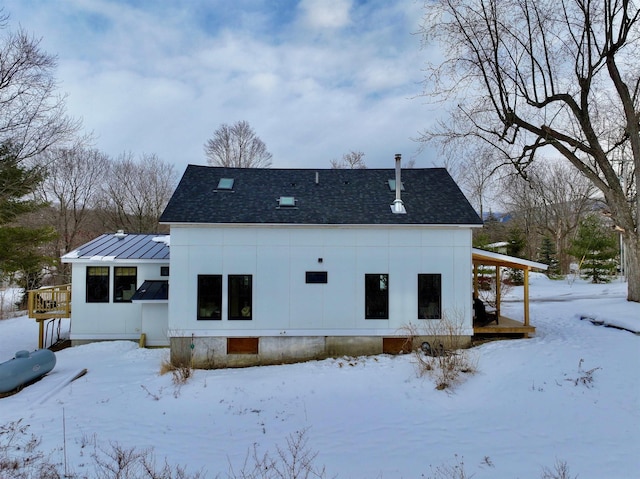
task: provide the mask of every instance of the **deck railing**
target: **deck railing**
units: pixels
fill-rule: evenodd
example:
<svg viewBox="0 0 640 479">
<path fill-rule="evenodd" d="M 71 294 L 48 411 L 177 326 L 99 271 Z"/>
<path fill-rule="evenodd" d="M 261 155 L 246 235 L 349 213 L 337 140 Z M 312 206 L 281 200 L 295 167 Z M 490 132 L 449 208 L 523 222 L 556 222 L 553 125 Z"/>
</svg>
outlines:
<svg viewBox="0 0 640 479">
<path fill-rule="evenodd" d="M 60 318 L 69 318 L 71 314 L 71 284 L 54 286 L 42 288 L 28 291 L 28 317 L 38 320 L 42 320 Z"/>
<path fill-rule="evenodd" d="M 70 318 L 71 314 L 71 284 L 54 286 L 42 288 L 28 291 L 28 316 L 39 322 L 39 331 L 38 348 L 45 348 L 47 341 L 45 334 L 45 323 L 52 325 L 51 337 L 53 338 L 53 326 L 55 322 L 50 320 L 58 320 L 58 326 L 61 318 Z"/>
</svg>

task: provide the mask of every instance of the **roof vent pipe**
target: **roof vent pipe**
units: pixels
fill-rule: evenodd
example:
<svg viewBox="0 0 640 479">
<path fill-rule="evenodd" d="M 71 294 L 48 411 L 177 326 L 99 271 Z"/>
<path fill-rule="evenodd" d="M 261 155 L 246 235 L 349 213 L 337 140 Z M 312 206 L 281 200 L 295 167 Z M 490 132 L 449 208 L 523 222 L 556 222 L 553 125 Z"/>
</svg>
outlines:
<svg viewBox="0 0 640 479">
<path fill-rule="evenodd" d="M 394 214 L 406 214 L 406 210 L 403 203 L 401 199 L 401 154 L 395 154 L 395 186 L 396 196 L 394 201 L 392 205 L 391 204 L 391 209 Z"/>
<path fill-rule="evenodd" d="M 318 185 L 319 183 L 319 172 L 316 171 L 315 174 L 315 184 Z"/>
</svg>

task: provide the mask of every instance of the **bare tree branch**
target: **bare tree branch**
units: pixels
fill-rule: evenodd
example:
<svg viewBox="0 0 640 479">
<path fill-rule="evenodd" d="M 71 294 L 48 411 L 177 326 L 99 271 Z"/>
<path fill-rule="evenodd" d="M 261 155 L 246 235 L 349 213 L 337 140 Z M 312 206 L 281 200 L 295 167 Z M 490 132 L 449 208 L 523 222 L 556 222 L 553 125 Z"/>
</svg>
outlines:
<svg viewBox="0 0 640 479">
<path fill-rule="evenodd" d="M 102 212 L 105 226 L 114 230 L 121 229 L 136 233 L 159 233 L 159 226 L 158 221 L 176 185 L 177 175 L 173 165 L 162 161 L 154 154 L 144 154 L 136 161 L 131 153 L 124 153 L 109 165 L 106 182 L 103 188 L 100 208 Z"/>
<path fill-rule="evenodd" d="M 272 154 L 267 149 L 264 143 L 246 121 L 239 121 L 232 125 L 223 124 L 214 132 L 214 136 L 205 143 L 204 149 L 210 165 L 217 166 L 245 168 L 259 168 L 271 166 Z"/>
<path fill-rule="evenodd" d="M 365 169 L 367 168 L 366 164 L 364 160 L 365 153 L 360 151 L 353 150 L 348 153 L 344 154 L 340 161 L 336 160 L 331 160 L 331 169 Z"/>
<path fill-rule="evenodd" d="M 56 62 L 55 57 L 40 50 L 40 41 L 30 36 L 24 30 L 5 32 L 0 42 L 0 143 L 10 144 L 20 160 L 32 158 L 54 145 L 70 141 L 80 126 L 80 122 L 67 117 L 65 106 L 66 97 L 56 92 L 58 86 L 54 77 Z"/>
<path fill-rule="evenodd" d="M 637 61 L 637 50 L 640 45 L 640 12 L 636 3 L 626 0 L 435 0 L 427 6 L 422 32 L 427 41 L 438 41 L 446 57 L 444 62 L 430 66 L 425 84 L 425 95 L 433 99 L 450 101 L 453 121 L 444 121 L 422 135 L 423 140 L 441 142 L 451 147 L 460 141 L 476 138 L 498 148 L 524 178 L 531 166 L 549 157 L 548 152 L 554 150 L 598 188 L 604 197 L 616 228 L 622 232 L 629 266 L 628 299 L 640 302 L 640 235 L 638 231 L 640 207 L 636 186 L 640 180 L 640 107 L 639 102 L 640 68 Z M 620 164 L 627 164 L 623 181 Z"/>
</svg>

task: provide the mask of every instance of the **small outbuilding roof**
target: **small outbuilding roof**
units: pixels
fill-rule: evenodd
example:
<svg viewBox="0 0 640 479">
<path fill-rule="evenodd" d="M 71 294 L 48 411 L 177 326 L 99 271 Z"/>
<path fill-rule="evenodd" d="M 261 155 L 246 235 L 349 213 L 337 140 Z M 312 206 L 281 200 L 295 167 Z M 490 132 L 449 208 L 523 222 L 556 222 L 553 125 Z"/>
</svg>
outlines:
<svg viewBox="0 0 640 479">
<path fill-rule="evenodd" d="M 167 236 L 163 236 L 148 234 L 128 234 L 121 232 L 113 234 L 104 234 L 68 253 L 62 256 L 61 260 L 65 263 L 80 261 L 139 260 L 169 260 L 169 249 Z"/>
<path fill-rule="evenodd" d="M 270 169 L 213 167 L 189 165 L 160 219 L 161 223 L 244 224 L 279 224 L 394 225 L 459 225 L 480 226 L 482 221 L 445 168 L 401 169 L 401 198 L 407 214 L 395 214 L 390 207 L 396 198 L 395 185 L 395 169 Z"/>
<path fill-rule="evenodd" d="M 139 287 L 130 300 L 134 302 L 139 301 L 164 301 L 168 300 L 168 295 L 169 285 L 167 280 L 147 280 Z"/>
</svg>

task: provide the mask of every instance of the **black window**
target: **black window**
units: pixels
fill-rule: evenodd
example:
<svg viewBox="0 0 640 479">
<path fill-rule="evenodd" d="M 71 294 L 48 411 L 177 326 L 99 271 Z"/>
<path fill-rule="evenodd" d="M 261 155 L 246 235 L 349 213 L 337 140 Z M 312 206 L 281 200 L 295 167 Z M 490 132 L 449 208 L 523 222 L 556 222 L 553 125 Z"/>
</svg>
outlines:
<svg viewBox="0 0 640 479">
<path fill-rule="evenodd" d="M 418 319 L 440 319 L 442 314 L 441 307 L 441 274 L 418 274 Z"/>
<path fill-rule="evenodd" d="M 197 320 L 221 320 L 222 291 L 222 275 L 198 275 L 197 296 Z"/>
<path fill-rule="evenodd" d="M 228 320 L 252 320 L 252 275 L 228 275 Z"/>
<path fill-rule="evenodd" d="M 109 303 L 109 267 L 104 267 L 88 266 L 86 272 L 86 303 Z"/>
<path fill-rule="evenodd" d="M 328 282 L 328 277 L 326 271 L 307 271 L 305 277 L 306 283 L 313 284 L 324 284 Z"/>
<path fill-rule="evenodd" d="M 160 269 L 160 276 L 165 276 L 163 277 L 169 276 L 169 266 L 161 266 Z"/>
<path fill-rule="evenodd" d="M 114 267 L 114 302 L 131 302 L 131 298 L 135 294 L 137 287 L 137 267 Z"/>
<path fill-rule="evenodd" d="M 389 315 L 389 297 L 388 293 L 389 283 L 389 274 L 365 274 L 365 319 L 388 319 Z"/>
</svg>

